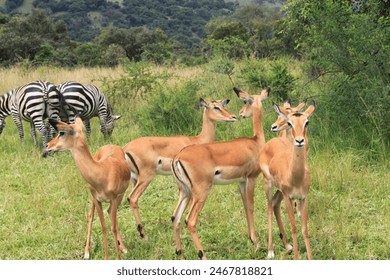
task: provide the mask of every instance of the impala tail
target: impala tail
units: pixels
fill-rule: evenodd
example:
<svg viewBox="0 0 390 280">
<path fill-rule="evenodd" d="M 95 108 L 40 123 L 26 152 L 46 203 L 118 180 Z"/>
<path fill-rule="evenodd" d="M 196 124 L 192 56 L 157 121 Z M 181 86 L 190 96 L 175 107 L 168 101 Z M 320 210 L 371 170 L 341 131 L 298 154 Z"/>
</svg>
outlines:
<svg viewBox="0 0 390 280">
<path fill-rule="evenodd" d="M 129 166 L 131 172 L 131 176 L 133 180 L 137 181 L 138 179 L 139 173 L 139 169 L 137 164 L 133 156 L 129 152 L 125 152 L 125 159 L 127 163 Z"/>
<path fill-rule="evenodd" d="M 179 185 L 183 192 L 187 194 L 188 196 L 192 196 L 192 190 L 191 192 L 192 183 L 187 171 L 186 170 L 183 165 L 181 161 L 179 160 L 174 159 L 172 162 L 172 172 L 177 182 L 179 182 Z"/>
</svg>

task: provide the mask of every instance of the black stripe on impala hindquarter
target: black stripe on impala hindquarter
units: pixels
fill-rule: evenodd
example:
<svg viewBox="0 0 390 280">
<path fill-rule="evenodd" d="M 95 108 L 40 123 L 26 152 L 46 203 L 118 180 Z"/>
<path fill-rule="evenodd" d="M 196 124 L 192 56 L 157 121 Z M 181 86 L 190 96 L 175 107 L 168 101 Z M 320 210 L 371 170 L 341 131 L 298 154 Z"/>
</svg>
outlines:
<svg viewBox="0 0 390 280">
<path fill-rule="evenodd" d="M 137 175 L 139 175 L 139 169 L 137 165 L 133 156 L 128 152 L 126 152 L 126 153 L 130 159 L 132 163 L 136 169 Z"/>
</svg>

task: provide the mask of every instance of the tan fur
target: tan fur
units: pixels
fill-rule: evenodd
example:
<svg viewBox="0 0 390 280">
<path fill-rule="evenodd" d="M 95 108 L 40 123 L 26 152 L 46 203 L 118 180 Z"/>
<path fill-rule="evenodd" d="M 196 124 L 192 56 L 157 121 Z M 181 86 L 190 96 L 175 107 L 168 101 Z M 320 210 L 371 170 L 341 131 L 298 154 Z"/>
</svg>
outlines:
<svg viewBox="0 0 390 280">
<path fill-rule="evenodd" d="M 100 148 L 93 157 L 90 152 L 82 131 L 83 125 L 80 118 L 76 118 L 76 124 L 68 124 L 58 121 L 51 122 L 60 133 L 48 143 L 46 153 L 54 152 L 64 150 L 70 150 L 76 165 L 84 179 L 88 182 L 88 186 L 92 194 L 91 207 L 89 214 L 88 229 L 87 239 L 84 258 L 88 260 L 89 256 L 90 239 L 95 207 L 99 216 L 102 228 L 104 241 L 105 259 L 109 259 L 107 241 L 106 226 L 102 209 L 102 202 L 106 202 L 110 203 L 109 212 L 111 223 L 111 229 L 113 233 L 115 242 L 117 259 L 121 258 L 119 251 L 127 252 L 119 232 L 117 221 L 117 209 L 120 204 L 124 194 L 129 185 L 130 179 L 130 170 L 123 151 L 121 147 L 114 145 L 106 145 Z"/>
<path fill-rule="evenodd" d="M 185 148 L 175 157 L 172 164 L 173 172 L 179 188 L 179 199 L 173 215 L 173 222 L 175 237 L 176 251 L 179 256 L 183 257 L 182 253 L 180 233 L 180 222 L 182 215 L 188 204 L 190 204 L 189 212 L 186 218 L 187 226 L 190 232 L 201 259 L 207 259 L 198 236 L 196 227 L 198 217 L 205 203 L 211 189 L 214 184 L 225 184 L 234 182 L 238 182 L 240 186 L 240 190 L 243 202 L 247 220 L 249 234 L 252 241 L 257 247 L 257 241 L 254 229 L 254 219 L 253 215 L 254 201 L 254 190 L 256 179 L 260 172 L 260 168 L 258 160 L 260 149 L 265 143 L 262 125 L 262 102 L 268 95 L 269 90 L 263 90 L 262 95 L 251 95 L 236 88 L 235 90 L 238 96 L 246 102 L 247 106 L 253 107 L 253 115 L 254 137 L 250 138 L 239 138 L 231 141 L 192 145 Z"/>
<path fill-rule="evenodd" d="M 232 114 L 224 107 L 230 100 L 220 100 L 208 102 L 202 99 L 200 105 L 204 108 L 202 130 L 200 134 L 196 136 L 178 136 L 158 137 L 154 136 L 137 138 L 133 140 L 123 147 L 124 151 L 130 153 L 134 160 L 136 165 L 131 164 L 133 187 L 128 199 L 134 215 L 140 236 L 145 237 L 145 232 L 139 212 L 138 200 L 153 179 L 158 174 L 171 175 L 171 162 L 174 156 L 178 153 L 185 147 L 193 144 L 208 143 L 214 141 L 215 137 L 216 121 L 233 122 L 237 120 L 235 115 Z"/>
<path fill-rule="evenodd" d="M 310 186 L 310 175 L 309 168 L 307 164 L 307 153 L 308 149 L 307 134 L 305 123 L 316 108 L 314 102 L 306 111 L 299 115 L 294 112 L 290 112 L 277 106 L 280 116 L 292 124 L 291 133 L 291 140 L 287 137 L 280 137 L 272 139 L 266 143 L 260 153 L 260 164 L 264 179 L 264 184 L 267 200 L 267 210 L 269 230 L 268 249 L 268 257 L 273 259 L 274 255 L 272 237 L 272 213 L 274 212 L 281 234 L 283 242 L 287 251 L 294 250 L 294 258 L 297 260 L 298 256 L 296 224 L 293 211 L 292 201 L 296 199 L 300 201 L 299 209 L 302 216 L 302 232 L 304 236 L 308 257 L 310 260 L 312 257 L 308 235 L 308 198 L 307 198 Z M 293 236 L 293 247 L 288 243 L 282 221 L 280 215 L 280 203 L 284 198 L 290 222 Z M 274 196 L 272 196 L 272 185 L 278 189 Z M 298 147 L 296 143 L 302 143 Z"/>
</svg>

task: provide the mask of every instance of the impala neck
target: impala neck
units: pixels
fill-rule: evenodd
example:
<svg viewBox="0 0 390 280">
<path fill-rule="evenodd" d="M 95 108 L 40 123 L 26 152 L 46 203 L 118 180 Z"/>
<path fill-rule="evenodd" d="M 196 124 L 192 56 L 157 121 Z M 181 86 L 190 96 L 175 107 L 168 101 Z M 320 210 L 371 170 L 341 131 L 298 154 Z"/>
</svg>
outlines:
<svg viewBox="0 0 390 280">
<path fill-rule="evenodd" d="M 255 141 L 260 145 L 258 146 L 263 146 L 265 143 L 265 138 L 263 129 L 262 118 L 262 105 L 260 100 L 259 99 L 255 99 L 253 106 L 252 104 L 253 116 L 253 121 L 254 137 Z"/>
<path fill-rule="evenodd" d="M 203 113 L 203 116 L 202 129 L 198 137 L 200 143 L 209 143 L 214 141 L 215 140 L 216 128 L 216 121 L 210 119 L 207 114 L 207 109 L 205 109 Z"/>
<path fill-rule="evenodd" d="M 92 185 L 94 185 L 95 179 L 100 177 L 103 171 L 99 165 L 93 158 L 89 150 L 86 140 L 82 138 L 77 141 L 75 146 L 70 150 L 73 157 L 76 165 L 79 171 L 86 181 Z"/>
<path fill-rule="evenodd" d="M 300 148 L 294 145 L 293 150 L 292 160 L 291 165 L 292 163 L 291 170 L 291 178 L 298 184 L 304 180 L 305 174 L 305 168 L 306 164 L 307 152 L 305 147 Z"/>
</svg>

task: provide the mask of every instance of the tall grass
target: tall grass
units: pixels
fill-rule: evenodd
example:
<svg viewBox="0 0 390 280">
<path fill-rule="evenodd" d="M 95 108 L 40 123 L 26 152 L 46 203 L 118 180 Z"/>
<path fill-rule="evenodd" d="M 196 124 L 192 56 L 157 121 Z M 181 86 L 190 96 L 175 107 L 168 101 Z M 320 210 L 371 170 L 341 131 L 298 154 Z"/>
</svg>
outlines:
<svg viewBox="0 0 390 280">
<path fill-rule="evenodd" d="M 29 132 L 29 126 L 25 125 L 26 143 L 20 144 L 16 128 L 9 117 L 6 126 L 0 137 L 0 188 L 2 192 L 0 207 L 0 259 L 82 259 L 85 241 L 90 194 L 69 153 L 65 152 L 43 159 L 40 148 L 34 147 Z M 384 162 L 376 162 L 370 159 L 365 151 L 355 147 L 353 131 L 348 134 L 335 133 L 334 127 L 314 114 L 309 130 L 310 144 L 309 159 L 312 175 L 312 184 L 309 196 L 309 231 L 314 259 L 390 259 L 390 253 L 390 202 L 388 188 L 390 184 L 389 166 Z M 267 224 L 265 199 L 261 177 L 257 183 L 255 202 L 255 225 L 260 247 L 256 252 L 248 237 L 243 208 L 237 185 L 215 186 L 212 191 L 200 216 L 198 230 L 203 245 L 210 259 L 265 259 L 267 252 Z M 148 239 L 139 239 L 135 222 L 128 203 L 124 200 L 118 211 L 118 222 L 125 244 L 129 250 L 124 259 L 175 259 L 173 230 L 170 219 L 177 201 L 177 188 L 171 176 L 160 176 L 155 178 L 139 201 L 140 211 Z M 122 74 L 121 69 L 84 69 L 70 70 L 47 68 L 29 70 L 13 68 L 0 71 L 0 88 L 4 93 L 12 88 L 36 79 L 46 79 L 55 83 L 72 80 L 88 83 L 92 82 L 101 87 L 101 77 L 117 78 Z M 205 67 L 193 69 L 179 68 L 155 69 L 155 71 L 171 71 L 176 75 L 165 86 L 175 89 L 187 82 L 195 80 L 201 85 L 194 98 L 194 105 L 200 96 L 212 98 L 231 98 L 229 109 L 237 114 L 242 104 L 231 89 L 232 85 L 226 76 L 211 72 Z M 106 142 L 99 131 L 97 118 L 92 120 L 92 133 L 89 145 L 92 153 L 107 142 L 123 145 L 135 138 L 148 133 L 139 121 L 137 110 L 131 110 L 134 100 L 122 100 L 114 105 L 115 113 L 124 115 L 118 122 L 111 139 Z M 217 124 L 218 140 L 225 140 L 241 136 L 252 136 L 252 120 L 241 120 L 234 124 Z M 92 259 L 102 259 L 104 254 L 100 223 L 96 219 L 93 228 L 91 254 Z M 271 96 L 264 104 L 264 127 L 267 140 L 275 136 L 268 131 L 276 116 L 272 109 L 272 91 Z M 197 252 L 183 221 L 182 234 L 184 255 L 188 259 L 197 259 Z M 274 222 L 274 238 L 276 259 L 293 259 L 284 250 L 282 243 L 277 237 L 277 226 Z M 302 237 L 299 233 L 299 253 L 302 258 L 307 258 Z M 287 234 L 291 237 L 286 211 L 282 208 Z M 114 257 L 113 237 L 108 234 L 110 255 Z M 149 103 L 144 100 L 135 104 L 141 111 Z M 200 131 L 200 124 L 190 132 L 195 135 Z M 237 85 L 245 89 L 245 81 L 237 81 Z M 190 111 L 200 116 L 201 111 Z M 302 97 L 297 93 L 296 101 Z"/>
</svg>

